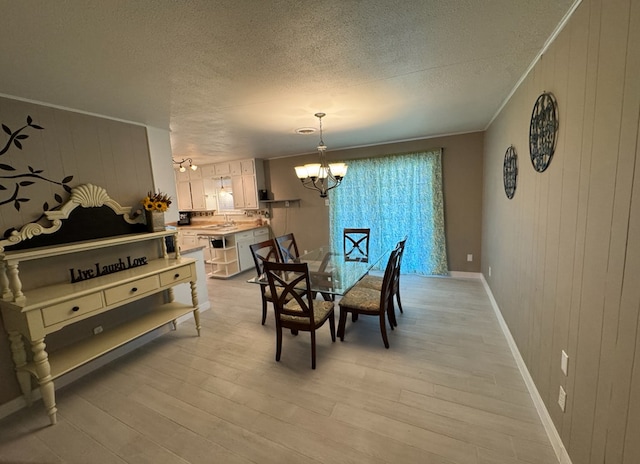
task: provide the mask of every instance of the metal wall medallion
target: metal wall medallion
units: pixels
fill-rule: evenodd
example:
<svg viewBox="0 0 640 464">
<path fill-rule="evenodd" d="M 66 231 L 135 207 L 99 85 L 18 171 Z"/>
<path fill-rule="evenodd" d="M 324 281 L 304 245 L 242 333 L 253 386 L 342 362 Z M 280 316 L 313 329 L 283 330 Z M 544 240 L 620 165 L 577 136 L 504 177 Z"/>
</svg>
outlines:
<svg viewBox="0 0 640 464">
<path fill-rule="evenodd" d="M 534 169 L 539 172 L 544 172 L 549 165 L 553 156 L 556 146 L 558 125 L 557 104 L 554 96 L 550 93 L 543 92 L 537 99 L 532 112 L 530 126 L 529 140 L 530 156 Z"/>
<path fill-rule="evenodd" d="M 517 154 L 514 147 L 510 145 L 505 152 L 503 168 L 503 177 L 505 193 L 508 199 L 513 199 L 517 185 L 517 177 L 518 171 L 517 158 Z"/>
</svg>

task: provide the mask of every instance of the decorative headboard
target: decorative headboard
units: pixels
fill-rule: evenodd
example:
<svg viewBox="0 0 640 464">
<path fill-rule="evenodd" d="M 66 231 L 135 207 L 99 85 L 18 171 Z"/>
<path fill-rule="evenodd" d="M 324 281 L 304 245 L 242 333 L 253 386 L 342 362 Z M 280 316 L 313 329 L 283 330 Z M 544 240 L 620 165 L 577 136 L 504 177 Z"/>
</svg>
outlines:
<svg viewBox="0 0 640 464">
<path fill-rule="evenodd" d="M 90 184 L 83 184 L 72 189 L 69 200 L 61 206 L 58 210 L 45 212 L 46 219 L 50 222 L 50 226 L 37 223 L 30 223 L 23 226 L 18 230 L 12 231 L 8 237 L 0 240 L 0 254 L 8 247 L 12 250 L 16 250 L 63 244 L 121 235 L 146 232 L 146 226 L 142 221 L 144 216 L 130 216 L 131 207 L 123 207 L 110 197 L 104 188 Z"/>
</svg>

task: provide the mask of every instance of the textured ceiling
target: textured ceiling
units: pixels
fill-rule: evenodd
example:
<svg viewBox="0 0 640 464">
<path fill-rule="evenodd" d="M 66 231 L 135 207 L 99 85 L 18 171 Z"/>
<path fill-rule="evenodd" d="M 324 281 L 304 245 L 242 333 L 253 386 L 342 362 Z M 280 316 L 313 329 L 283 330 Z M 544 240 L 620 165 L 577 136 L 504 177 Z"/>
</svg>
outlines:
<svg viewBox="0 0 640 464">
<path fill-rule="evenodd" d="M 318 127 L 314 112 L 326 112 L 323 125 L 328 150 L 484 129 L 568 11 L 574 0 L 298 0 L 22 0 L 0 0 L 0 58 L 4 68 L 0 74 L 0 93 L 170 130 L 174 158 L 191 157 L 198 163 L 250 157 L 276 157 L 313 152 L 319 135 L 297 135 L 296 127 Z"/>
</svg>

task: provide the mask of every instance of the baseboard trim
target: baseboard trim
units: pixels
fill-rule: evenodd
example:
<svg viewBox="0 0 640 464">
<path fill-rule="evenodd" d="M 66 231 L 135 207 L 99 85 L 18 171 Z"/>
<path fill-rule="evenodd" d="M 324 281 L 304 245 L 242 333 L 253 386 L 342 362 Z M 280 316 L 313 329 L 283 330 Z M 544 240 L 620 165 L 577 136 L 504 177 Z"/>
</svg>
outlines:
<svg viewBox="0 0 640 464">
<path fill-rule="evenodd" d="M 459 278 L 482 279 L 482 274 L 477 272 L 453 271 L 450 271 L 449 274 L 450 277 Z"/>
<path fill-rule="evenodd" d="M 55 389 L 57 390 L 76 381 L 116 359 L 129 353 L 157 338 L 171 330 L 170 325 L 165 325 L 146 334 L 139 337 L 132 341 L 105 354 L 94 360 L 87 363 L 60 377 L 55 380 Z M 20 396 L 8 402 L 0 405 L 0 420 L 28 406 L 23 396 Z M 36 387 L 31 393 L 32 403 L 35 403 L 41 399 L 40 389 Z M 193 318 L 192 314 L 187 314 L 176 321 L 178 325 Z M 211 306 L 210 302 L 208 301 L 199 306 L 201 312 L 208 310 Z"/>
<path fill-rule="evenodd" d="M 482 273 L 480 277 L 502 330 L 517 364 L 519 370 L 524 380 L 549 439 L 560 464 L 572 464 L 570 458 L 546 407 L 539 393 L 524 361 L 520 353 L 513 337 L 503 317 L 498 305 L 486 280 Z"/>
</svg>

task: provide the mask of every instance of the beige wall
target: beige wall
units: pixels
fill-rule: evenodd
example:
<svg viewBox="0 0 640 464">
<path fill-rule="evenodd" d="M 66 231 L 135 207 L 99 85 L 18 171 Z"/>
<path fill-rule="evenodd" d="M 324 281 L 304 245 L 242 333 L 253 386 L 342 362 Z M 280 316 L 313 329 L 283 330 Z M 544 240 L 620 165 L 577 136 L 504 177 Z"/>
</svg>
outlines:
<svg viewBox="0 0 640 464">
<path fill-rule="evenodd" d="M 520 351 L 574 464 L 640 463 L 640 335 L 638 331 L 640 300 L 640 158 L 638 154 L 640 85 L 640 0 L 584 0 L 563 30 L 485 134 L 482 269 Z M 555 94 L 559 107 L 559 139 L 556 153 L 546 173 L 535 173 L 529 160 L 528 139 L 529 120 L 535 99 L 545 90 Z M 514 200 L 507 200 L 502 185 L 502 167 L 505 150 L 512 143 L 518 151 L 520 174 Z M 557 405 L 559 386 L 567 391 L 567 408 L 564 414 Z M 570 356 L 568 377 L 560 371 L 561 349 Z"/>
<path fill-rule="evenodd" d="M 0 170 L 0 182 L 6 189 L 0 191 L 0 233 L 11 227 L 18 227 L 39 218 L 45 201 L 52 208 L 57 205 L 55 194 L 60 195 L 64 202 L 69 195 L 56 183 L 71 175 L 70 187 L 90 182 L 105 188 L 110 196 L 124 206 L 140 207 L 140 200 L 148 190 L 153 189 L 153 180 L 145 127 L 86 115 L 0 97 L 0 122 L 14 131 L 26 124 L 27 116 L 31 116 L 34 124 L 41 126 L 43 130 L 27 128 L 21 133 L 29 137 L 21 140 L 22 150 L 12 147 L 0 158 L 0 163 L 12 166 L 16 171 Z M 15 376 L 8 340 L 0 316 L 0 405 L 18 397 L 20 392 Z M 19 180 L 34 181 L 32 185 L 21 187 L 19 197 L 29 198 L 29 202 L 22 202 L 18 211 L 14 206 L 14 201 L 9 201 Z M 86 323 L 69 327 L 62 338 L 69 340 L 90 332 Z M 39 175 L 55 181 L 50 182 L 32 177 L 25 177 L 17 180 L 1 177 L 29 173 L 29 166 L 36 170 L 43 170 Z M 51 274 L 59 274 L 62 282 L 68 278 L 67 262 L 63 262 L 57 270 L 51 270 Z M 27 269 L 20 270 L 25 289 L 32 285 Z M 91 324 L 108 326 L 113 324 L 106 314 L 102 320 L 92 320 Z M 2 130 L 0 137 L 0 146 L 4 147 L 10 136 Z M 56 349 L 53 336 L 48 342 L 48 349 Z"/>
<path fill-rule="evenodd" d="M 424 150 L 439 147 L 443 147 L 443 182 L 445 210 L 445 222 L 449 271 L 479 272 L 481 259 L 481 228 L 483 149 L 483 133 L 474 133 L 346 150 L 328 150 L 329 160 L 345 160 Z M 311 249 L 329 242 L 329 225 L 328 208 L 317 192 L 305 189 L 295 175 L 293 167 L 317 159 L 316 154 L 304 156 L 269 160 L 265 162 L 267 187 L 274 199 L 300 199 L 300 203 L 292 203 L 288 209 L 279 204 L 273 207 L 272 229 L 276 236 L 293 231 L 302 249 Z M 473 262 L 467 262 L 467 254 L 473 254 Z M 316 142 L 310 138 L 310 146 Z"/>
</svg>

